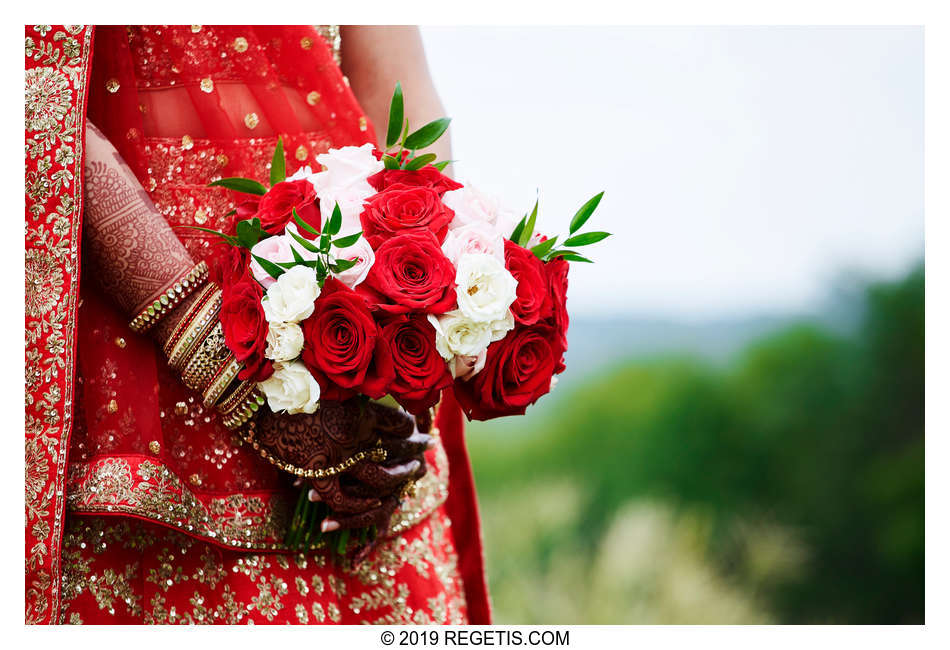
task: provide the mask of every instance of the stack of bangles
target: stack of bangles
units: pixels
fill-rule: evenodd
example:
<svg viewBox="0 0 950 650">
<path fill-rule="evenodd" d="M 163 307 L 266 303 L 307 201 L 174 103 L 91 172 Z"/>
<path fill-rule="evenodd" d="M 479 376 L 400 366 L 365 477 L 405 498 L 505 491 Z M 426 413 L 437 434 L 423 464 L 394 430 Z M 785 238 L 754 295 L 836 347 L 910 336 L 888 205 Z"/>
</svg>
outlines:
<svg viewBox="0 0 950 650">
<path fill-rule="evenodd" d="M 151 327 L 188 296 L 196 294 L 195 299 L 175 326 L 163 348 L 170 367 L 179 373 L 186 387 L 202 394 L 203 404 L 207 407 L 217 407 L 228 429 L 236 429 L 249 421 L 266 401 L 254 382 L 239 379 L 238 375 L 244 367 L 227 348 L 219 318 L 223 293 L 215 283 L 207 281 L 208 273 L 207 264 L 200 262 L 161 296 L 176 295 L 174 302 L 170 297 L 167 307 L 161 299 L 156 301 L 134 319 L 130 325 L 134 331 L 142 332 Z M 135 324 L 145 322 L 137 330 Z"/>
</svg>

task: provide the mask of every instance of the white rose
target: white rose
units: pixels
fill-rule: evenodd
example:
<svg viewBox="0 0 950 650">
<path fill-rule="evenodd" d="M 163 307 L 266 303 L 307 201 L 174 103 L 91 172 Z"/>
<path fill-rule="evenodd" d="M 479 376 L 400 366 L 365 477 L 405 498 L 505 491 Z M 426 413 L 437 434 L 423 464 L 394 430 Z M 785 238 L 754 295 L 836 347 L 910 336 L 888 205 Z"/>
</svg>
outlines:
<svg viewBox="0 0 950 650">
<path fill-rule="evenodd" d="M 274 373 L 266 380 L 257 384 L 266 396 L 270 409 L 275 412 L 284 411 L 290 414 L 305 413 L 314 413 L 317 409 L 320 396 L 320 389 L 319 385 L 305 365 L 300 362 L 281 363 L 274 363 Z"/>
<path fill-rule="evenodd" d="M 292 181 L 301 180 L 305 179 L 309 180 L 314 174 L 310 166 L 303 166 L 298 169 L 294 174 L 284 179 L 289 182 Z"/>
<path fill-rule="evenodd" d="M 499 208 L 499 201 L 494 197 L 480 191 L 473 186 L 467 184 L 462 188 L 446 192 L 443 196 L 443 203 L 449 207 L 455 212 L 455 216 L 448 228 L 453 229 L 476 222 L 485 222 L 494 225 Z"/>
<path fill-rule="evenodd" d="M 491 342 L 495 342 L 504 338 L 508 332 L 514 329 L 515 323 L 512 312 L 509 309 L 504 318 L 491 322 L 489 326 L 491 333 Z"/>
<path fill-rule="evenodd" d="M 491 342 L 492 334 L 489 324 L 476 322 L 456 310 L 437 317 L 433 315 L 427 315 L 428 319 L 436 331 L 436 347 L 443 358 L 450 362 L 455 356 L 477 356 L 484 351 Z"/>
<path fill-rule="evenodd" d="M 282 236 L 272 236 L 258 242 L 251 250 L 252 254 L 274 263 L 283 262 L 290 262 L 294 260 L 289 241 L 290 237 Z M 272 286 L 277 280 L 267 273 L 253 256 L 249 265 L 254 278 L 266 289 Z"/>
<path fill-rule="evenodd" d="M 443 252 L 452 263 L 457 266 L 460 257 L 465 254 L 472 253 L 482 253 L 491 255 L 504 264 L 504 242 L 502 237 L 491 224 L 481 221 L 469 223 L 455 229 L 449 230 L 442 246 Z"/>
<path fill-rule="evenodd" d="M 314 309 L 314 302 L 320 293 L 315 271 L 305 266 L 294 266 L 280 276 L 275 283 L 268 288 L 262 304 L 266 319 L 270 322 L 286 322 L 295 323 L 305 319 L 311 315 Z"/>
<path fill-rule="evenodd" d="M 364 281 L 370 269 L 375 262 L 375 254 L 368 241 L 361 236 L 356 243 L 346 248 L 334 248 L 336 259 L 357 260 L 356 264 L 350 268 L 332 275 L 352 289 Z"/>
<path fill-rule="evenodd" d="M 280 362 L 291 361 L 300 355 L 304 342 L 303 332 L 300 326 L 295 323 L 274 322 L 269 324 L 268 333 L 266 339 L 268 345 L 264 355 L 268 358 Z"/>
<path fill-rule="evenodd" d="M 469 253 L 461 256 L 457 264 L 456 283 L 456 291 L 459 310 L 474 321 L 488 323 L 506 318 L 509 308 L 516 298 L 517 282 L 501 261 L 491 255 L 480 253 Z"/>
<path fill-rule="evenodd" d="M 317 160 L 326 170 L 313 175 L 310 179 L 318 193 L 325 191 L 336 192 L 355 186 L 366 181 L 368 177 L 384 169 L 384 164 L 373 155 L 374 147 L 370 142 L 360 146 L 348 146 L 337 149 L 331 149 L 326 153 L 317 156 Z"/>
<path fill-rule="evenodd" d="M 337 190 L 327 190 L 320 193 L 320 205 L 322 221 L 325 227 L 331 217 L 335 204 L 339 204 L 342 218 L 340 230 L 338 236 L 356 233 L 362 230 L 360 218 L 366 200 L 376 194 L 376 190 L 367 182 L 363 181 L 355 186 Z"/>
</svg>

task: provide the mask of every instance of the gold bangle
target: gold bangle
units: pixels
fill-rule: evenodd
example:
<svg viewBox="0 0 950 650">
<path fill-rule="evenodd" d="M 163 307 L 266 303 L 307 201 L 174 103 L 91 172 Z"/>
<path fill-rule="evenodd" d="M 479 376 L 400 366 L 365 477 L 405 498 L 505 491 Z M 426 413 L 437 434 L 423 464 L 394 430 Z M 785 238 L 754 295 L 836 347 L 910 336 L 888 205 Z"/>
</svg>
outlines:
<svg viewBox="0 0 950 650">
<path fill-rule="evenodd" d="M 210 298 L 200 309 L 182 335 L 169 356 L 169 364 L 173 369 L 181 371 L 191 357 L 193 352 L 210 330 L 216 324 L 221 305 L 221 290 L 215 287 Z"/>
<path fill-rule="evenodd" d="M 243 428 L 241 434 L 245 441 L 250 444 L 266 461 L 284 471 L 303 478 L 314 479 L 325 479 L 343 473 L 364 459 L 368 459 L 376 463 L 385 461 L 388 455 L 386 450 L 379 446 L 359 452 L 341 462 L 336 465 L 320 469 L 304 469 L 282 461 L 272 455 L 265 449 L 261 447 L 254 437 L 255 423 L 251 422 Z"/>
<path fill-rule="evenodd" d="M 207 283 L 198 291 L 188 310 L 182 317 L 176 325 L 163 347 L 166 358 L 171 358 L 173 351 L 179 343 L 183 334 L 194 320 L 196 315 L 211 297 L 217 286 L 213 283 Z"/>
<path fill-rule="evenodd" d="M 203 398 L 203 402 L 204 406 L 209 408 L 215 405 L 224 394 L 227 388 L 242 369 L 244 365 L 232 356 L 226 362 L 221 368 L 217 376 L 212 378 L 210 385 L 204 393 Z"/>
<path fill-rule="evenodd" d="M 245 398 L 237 403 L 235 407 L 226 415 L 223 422 L 226 428 L 234 430 L 249 422 L 266 402 L 264 395 L 252 383 L 252 387 Z"/>
<path fill-rule="evenodd" d="M 193 390 L 202 391 L 207 388 L 217 371 L 228 358 L 230 354 L 224 340 L 221 323 L 217 322 L 196 345 L 182 372 L 182 379 L 186 386 Z"/>
<path fill-rule="evenodd" d="M 176 281 L 157 298 L 143 309 L 129 324 L 129 328 L 135 333 L 142 333 L 148 330 L 172 310 L 186 297 L 190 295 L 199 287 L 204 284 L 208 277 L 208 268 L 206 262 L 201 261 L 191 269 L 180 279 Z"/>
</svg>

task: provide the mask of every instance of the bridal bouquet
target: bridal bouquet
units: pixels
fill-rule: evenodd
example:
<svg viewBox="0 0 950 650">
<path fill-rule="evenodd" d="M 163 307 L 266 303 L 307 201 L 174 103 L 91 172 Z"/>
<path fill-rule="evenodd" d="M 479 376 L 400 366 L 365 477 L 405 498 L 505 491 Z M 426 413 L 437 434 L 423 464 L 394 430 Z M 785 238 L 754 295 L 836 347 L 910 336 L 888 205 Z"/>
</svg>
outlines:
<svg viewBox="0 0 950 650">
<path fill-rule="evenodd" d="M 282 144 L 278 142 L 270 172 L 270 189 L 251 179 L 227 178 L 211 183 L 251 195 L 236 208 L 231 233 L 212 232 L 230 244 L 219 268 L 223 292 L 220 318 L 226 343 L 244 367 L 240 378 L 257 382 L 273 412 L 314 413 L 322 399 L 341 400 L 360 394 L 377 400 L 389 394 L 410 413 L 420 414 L 437 403 L 443 390 L 451 387 L 468 418 L 481 420 L 520 413 L 549 391 L 564 366 L 568 313 L 565 305 L 569 262 L 590 262 L 575 249 L 608 238 L 605 232 L 579 232 L 597 207 L 603 193 L 588 200 L 573 217 L 564 241 L 536 232 L 538 204 L 519 221 L 493 199 L 442 174 L 449 161 L 437 162 L 435 154 L 417 152 L 433 144 L 448 128 L 449 119 L 438 119 L 411 133 L 404 117 L 402 91 L 398 84 L 392 99 L 385 152 L 370 144 L 333 149 L 317 157 L 321 171 L 304 167 L 287 177 Z"/>
</svg>

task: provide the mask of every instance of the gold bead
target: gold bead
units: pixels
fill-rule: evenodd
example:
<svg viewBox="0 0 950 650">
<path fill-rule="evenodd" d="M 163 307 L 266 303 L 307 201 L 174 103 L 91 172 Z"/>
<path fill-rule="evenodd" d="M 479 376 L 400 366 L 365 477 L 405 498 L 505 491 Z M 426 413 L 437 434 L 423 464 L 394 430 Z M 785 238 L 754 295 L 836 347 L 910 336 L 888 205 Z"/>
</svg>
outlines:
<svg viewBox="0 0 950 650">
<path fill-rule="evenodd" d="M 211 93 L 214 89 L 214 82 L 210 77 L 206 77 L 201 80 L 200 85 L 201 90 L 206 93 Z"/>
<path fill-rule="evenodd" d="M 316 91 L 312 91 L 307 94 L 306 99 L 307 103 L 311 105 L 311 106 L 315 105 L 320 101 L 321 97 L 320 93 Z"/>
<path fill-rule="evenodd" d="M 125 348 L 126 346 L 126 340 L 122 337 L 116 337 L 115 340 L 115 344 L 120 348 Z"/>
<path fill-rule="evenodd" d="M 201 30 L 202 26 L 200 25 L 191 25 L 191 30 L 193 33 L 197 33 Z"/>
<path fill-rule="evenodd" d="M 244 122 L 248 129 L 254 129 L 259 123 L 259 117 L 254 111 L 245 115 Z"/>
<path fill-rule="evenodd" d="M 236 37 L 233 43 L 234 50 L 240 53 L 245 52 L 248 48 L 248 40 L 244 37 Z"/>
<path fill-rule="evenodd" d="M 181 145 L 184 150 L 189 150 L 193 148 L 193 139 L 190 135 L 186 134 L 182 136 Z"/>
<path fill-rule="evenodd" d="M 313 42 L 310 37 L 304 36 L 306 37 L 301 38 L 300 44 L 303 49 L 308 50 L 312 48 Z"/>
<path fill-rule="evenodd" d="M 180 401 L 175 404 L 174 412 L 178 415 L 185 415 L 188 410 L 187 403 L 183 401 Z"/>
<path fill-rule="evenodd" d="M 118 410 L 118 405 L 116 400 L 114 399 L 113 399 L 109 401 L 107 405 L 107 409 L 109 413 L 116 413 Z"/>
<path fill-rule="evenodd" d="M 120 89 L 120 85 L 119 81 L 115 78 L 111 78 L 107 80 L 105 85 L 106 89 L 109 93 L 116 93 Z"/>
<path fill-rule="evenodd" d="M 359 118 L 359 130 L 364 132 L 368 129 L 367 119 L 364 115 Z"/>
<path fill-rule="evenodd" d="M 301 144 L 296 150 L 295 154 L 296 160 L 302 161 L 306 159 L 308 154 L 307 148 Z"/>
<path fill-rule="evenodd" d="M 161 448 L 161 444 L 157 441 L 154 440 L 149 443 L 149 448 L 150 452 L 156 455 L 160 454 Z"/>
</svg>

